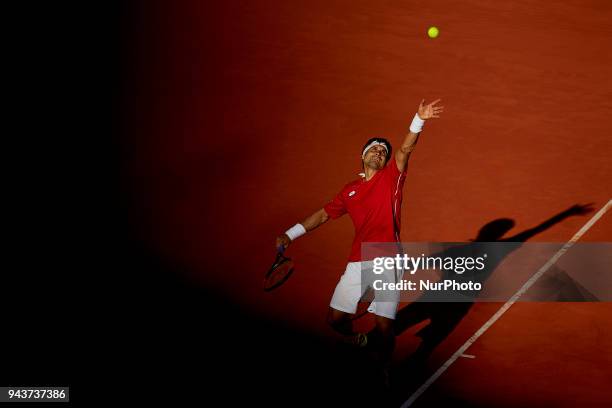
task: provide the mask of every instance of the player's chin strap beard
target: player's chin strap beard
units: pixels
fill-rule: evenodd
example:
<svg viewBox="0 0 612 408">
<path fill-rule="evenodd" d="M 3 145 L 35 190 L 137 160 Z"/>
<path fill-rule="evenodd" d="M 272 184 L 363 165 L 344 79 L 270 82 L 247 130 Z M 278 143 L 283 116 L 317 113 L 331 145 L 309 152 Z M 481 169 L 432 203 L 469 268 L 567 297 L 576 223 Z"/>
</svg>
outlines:
<svg viewBox="0 0 612 408">
<path fill-rule="evenodd" d="M 367 177 L 366 176 L 366 173 L 365 172 L 362 172 L 358 173 L 359 176 L 363 178 Z M 365 169 L 365 163 L 364 165 L 364 171 Z M 383 160 L 385 160 L 384 158 Z M 384 167 L 384 164 L 383 165 Z"/>
</svg>

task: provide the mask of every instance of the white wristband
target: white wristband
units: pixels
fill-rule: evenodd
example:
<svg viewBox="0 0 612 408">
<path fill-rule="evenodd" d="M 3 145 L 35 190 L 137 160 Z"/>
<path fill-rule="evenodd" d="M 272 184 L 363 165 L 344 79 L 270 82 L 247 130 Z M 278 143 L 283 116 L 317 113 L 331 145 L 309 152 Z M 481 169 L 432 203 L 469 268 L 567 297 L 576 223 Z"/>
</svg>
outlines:
<svg viewBox="0 0 612 408">
<path fill-rule="evenodd" d="M 417 134 L 421 132 L 425 121 L 419 117 L 417 112 L 414 117 L 412 122 L 410 126 L 410 132 Z"/>
<path fill-rule="evenodd" d="M 303 225 L 299 223 L 287 230 L 285 233 L 292 241 L 299 237 L 303 235 L 307 232 Z"/>
</svg>

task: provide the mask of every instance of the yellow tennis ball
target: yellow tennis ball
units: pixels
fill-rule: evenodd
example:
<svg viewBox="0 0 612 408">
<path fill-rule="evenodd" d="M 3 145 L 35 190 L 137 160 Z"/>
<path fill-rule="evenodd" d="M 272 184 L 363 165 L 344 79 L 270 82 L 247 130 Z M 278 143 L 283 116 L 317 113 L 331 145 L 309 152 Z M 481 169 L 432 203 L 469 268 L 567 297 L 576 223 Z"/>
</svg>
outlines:
<svg viewBox="0 0 612 408">
<path fill-rule="evenodd" d="M 431 28 L 430 26 L 427 32 L 427 33 L 430 38 L 434 38 L 438 37 L 439 33 L 439 29 L 437 27 L 433 26 Z"/>
</svg>

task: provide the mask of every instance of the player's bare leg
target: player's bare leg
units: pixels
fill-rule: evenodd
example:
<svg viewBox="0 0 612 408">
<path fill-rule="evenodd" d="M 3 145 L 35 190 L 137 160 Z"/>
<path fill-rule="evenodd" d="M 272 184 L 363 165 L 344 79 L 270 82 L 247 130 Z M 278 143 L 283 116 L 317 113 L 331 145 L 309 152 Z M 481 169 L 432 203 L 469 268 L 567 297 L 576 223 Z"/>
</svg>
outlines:
<svg viewBox="0 0 612 408">
<path fill-rule="evenodd" d="M 352 325 L 351 314 L 330 307 L 328 312 L 327 321 L 330 326 L 337 332 L 343 335 L 347 336 L 355 334 L 352 329 Z"/>
<path fill-rule="evenodd" d="M 381 355 L 381 361 L 385 362 L 389 362 L 391 358 L 395 344 L 394 320 L 386 317 L 376 315 L 375 317 L 376 329 L 378 333 L 379 344 L 379 348 Z"/>
<path fill-rule="evenodd" d="M 384 379 L 385 385 L 389 387 L 388 371 L 390 366 L 392 354 L 394 349 L 395 343 L 394 320 L 381 316 L 376 315 L 375 317 L 378 345 L 379 361 Z"/>
<path fill-rule="evenodd" d="M 360 347 L 364 347 L 367 343 L 367 338 L 365 334 L 361 333 L 357 333 L 353 331 L 352 319 L 353 315 L 330 307 L 327 318 L 328 324 L 338 333 L 342 336 L 344 342 Z"/>
</svg>

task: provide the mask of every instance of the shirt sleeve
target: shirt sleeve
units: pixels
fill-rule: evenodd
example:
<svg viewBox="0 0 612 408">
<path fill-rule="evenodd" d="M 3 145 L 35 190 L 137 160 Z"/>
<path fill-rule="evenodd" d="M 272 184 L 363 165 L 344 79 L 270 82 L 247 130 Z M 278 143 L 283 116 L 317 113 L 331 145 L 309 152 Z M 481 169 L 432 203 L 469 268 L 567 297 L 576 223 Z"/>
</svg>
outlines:
<svg viewBox="0 0 612 408">
<path fill-rule="evenodd" d="M 345 203 L 341 195 L 342 191 L 335 196 L 333 200 L 328 203 L 324 206 L 324 210 L 332 220 L 338 218 L 347 212 L 346 208 Z"/>
<path fill-rule="evenodd" d="M 400 172 L 394 159 L 391 159 L 394 161 L 390 161 L 383 170 L 386 181 L 390 187 L 392 193 L 396 194 L 403 189 L 407 173 L 407 165 L 404 171 Z"/>
<path fill-rule="evenodd" d="M 404 170 L 400 172 L 395 161 L 395 158 L 391 158 L 387 164 L 386 165 L 384 171 L 386 171 L 389 176 L 393 178 L 397 178 L 401 173 L 402 176 L 406 176 L 407 170 L 408 165 L 405 166 Z"/>
</svg>

